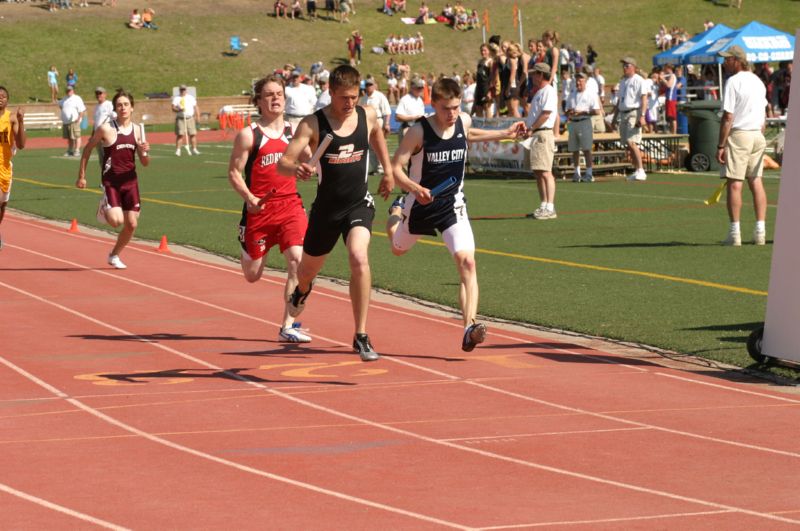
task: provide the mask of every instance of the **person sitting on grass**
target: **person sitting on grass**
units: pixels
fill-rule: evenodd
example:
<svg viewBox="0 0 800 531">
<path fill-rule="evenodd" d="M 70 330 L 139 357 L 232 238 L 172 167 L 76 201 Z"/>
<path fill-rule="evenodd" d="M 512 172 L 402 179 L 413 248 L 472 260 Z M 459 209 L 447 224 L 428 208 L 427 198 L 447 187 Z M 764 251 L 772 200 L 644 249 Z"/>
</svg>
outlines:
<svg viewBox="0 0 800 531">
<path fill-rule="evenodd" d="M 277 0 L 274 4 L 274 16 L 277 18 L 281 17 L 282 18 L 287 18 L 287 7 L 286 3 L 282 0 Z"/>
<path fill-rule="evenodd" d="M 133 9 L 128 23 L 128 27 L 132 29 L 142 29 L 143 27 L 142 17 L 138 10 L 139 9 Z"/>
<path fill-rule="evenodd" d="M 144 9 L 142 17 L 143 25 L 144 28 L 156 30 L 158 29 L 157 25 L 153 21 L 155 13 L 153 9 L 148 7 Z"/>
</svg>

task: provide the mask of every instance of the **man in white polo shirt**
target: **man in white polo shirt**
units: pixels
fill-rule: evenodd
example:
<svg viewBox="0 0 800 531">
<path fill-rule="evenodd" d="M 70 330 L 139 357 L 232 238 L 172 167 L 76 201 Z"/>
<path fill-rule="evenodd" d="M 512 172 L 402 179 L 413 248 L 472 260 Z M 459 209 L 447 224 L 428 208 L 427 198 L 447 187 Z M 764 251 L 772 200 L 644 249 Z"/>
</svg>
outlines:
<svg viewBox="0 0 800 531">
<path fill-rule="evenodd" d="M 290 82 L 285 88 L 285 119 L 292 124 L 293 128 L 296 129 L 302 119 L 307 116 L 315 112 L 315 106 L 317 102 L 317 97 L 315 89 L 304 82 L 303 76 L 299 68 L 291 72 Z"/>
<path fill-rule="evenodd" d="M 582 181 L 593 182 L 592 164 L 593 132 L 592 117 L 600 115 L 600 103 L 597 91 L 588 89 L 587 74 L 583 72 L 578 72 L 575 79 L 576 87 L 566 99 L 566 111 L 569 121 L 569 128 L 568 149 L 572 154 L 574 168 L 573 181 L 578 182 Z M 583 152 L 586 166 L 585 176 L 581 176 L 579 160 L 581 151 Z"/>
<path fill-rule="evenodd" d="M 620 137 L 630 154 L 635 167 L 634 173 L 628 176 L 628 180 L 644 181 L 647 177 L 643 167 L 642 154 L 638 146 L 641 141 L 642 129 L 646 120 L 645 116 L 648 104 L 648 94 L 645 88 L 645 81 L 637 72 L 637 65 L 635 59 L 631 57 L 624 57 L 621 61 L 623 69 L 623 77 L 619 83 L 619 98 L 614 113 L 619 120 L 619 127 Z"/>
<path fill-rule="evenodd" d="M 530 111 L 526 119 L 527 134 L 530 138 L 530 167 L 537 181 L 537 186 L 541 202 L 540 207 L 527 216 L 539 220 L 555 219 L 557 215 L 554 207 L 555 187 L 555 180 L 552 171 L 555 149 L 555 138 L 553 129 L 555 125 L 558 111 L 558 96 L 556 90 L 550 83 L 551 68 L 544 61 L 533 66 L 531 76 L 532 84 L 537 90 L 531 102 Z"/>
<path fill-rule="evenodd" d="M 359 101 L 360 105 L 373 107 L 376 111 L 378 127 L 383 131 L 384 137 L 388 139 L 390 129 L 391 107 L 385 95 L 377 89 L 377 85 L 376 81 L 372 76 L 368 76 L 365 80 L 365 93 Z M 374 151 L 370 146 L 369 157 L 369 173 L 383 173 L 383 169 Z"/>
<path fill-rule="evenodd" d="M 723 67 L 729 76 L 724 89 L 723 112 L 719 136 L 717 159 L 722 166 L 721 177 L 727 180 L 727 207 L 731 225 L 725 245 L 741 246 L 740 217 L 743 184 L 746 179 L 753 196 L 756 223 L 753 240 L 755 245 L 764 245 L 766 241 L 765 221 L 767 206 L 767 199 L 762 180 L 764 152 L 766 145 L 763 133 L 766 120 L 766 90 L 762 81 L 749 70 L 746 54 L 741 47 L 735 45 L 718 54 L 724 58 Z"/>
<path fill-rule="evenodd" d="M 65 156 L 79 157 L 81 148 L 81 123 L 87 109 L 81 97 L 76 94 L 72 85 L 68 85 L 66 89 L 66 96 L 59 103 L 61 110 L 62 128 L 63 138 L 68 140 L 68 147 Z"/>
</svg>

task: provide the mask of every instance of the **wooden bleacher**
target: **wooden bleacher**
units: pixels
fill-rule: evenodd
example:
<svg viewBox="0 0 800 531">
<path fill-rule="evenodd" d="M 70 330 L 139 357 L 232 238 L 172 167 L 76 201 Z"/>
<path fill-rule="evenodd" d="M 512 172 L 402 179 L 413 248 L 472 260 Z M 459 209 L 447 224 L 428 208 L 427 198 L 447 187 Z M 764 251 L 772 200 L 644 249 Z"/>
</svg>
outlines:
<svg viewBox="0 0 800 531">
<path fill-rule="evenodd" d="M 24 119 L 25 129 L 54 129 L 62 127 L 62 122 L 58 113 L 54 112 L 39 112 L 35 113 L 25 113 Z"/>
<path fill-rule="evenodd" d="M 649 172 L 654 171 L 676 170 L 681 168 L 683 160 L 680 154 L 681 144 L 686 143 L 686 135 L 657 134 L 642 135 L 642 149 L 644 153 L 645 170 Z M 617 133 L 595 133 L 593 148 L 593 175 L 612 174 L 623 174 L 632 172 L 633 165 L 628 156 L 626 150 Z M 554 159 L 553 173 L 556 178 L 571 178 L 574 172 L 572 153 L 567 151 L 568 143 L 566 133 L 556 140 L 556 153 Z M 585 162 L 581 164 L 581 170 L 585 169 Z"/>
</svg>

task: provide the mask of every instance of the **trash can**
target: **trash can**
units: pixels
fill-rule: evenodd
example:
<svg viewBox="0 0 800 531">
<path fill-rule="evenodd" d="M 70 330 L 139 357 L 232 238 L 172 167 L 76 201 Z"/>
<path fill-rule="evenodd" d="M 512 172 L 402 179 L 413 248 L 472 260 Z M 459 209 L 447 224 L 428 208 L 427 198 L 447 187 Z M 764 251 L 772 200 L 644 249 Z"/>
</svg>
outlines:
<svg viewBox="0 0 800 531">
<path fill-rule="evenodd" d="M 689 155 L 686 159 L 687 170 L 700 171 L 719 170 L 719 165 L 716 156 L 721 118 L 721 102 L 717 100 L 700 100 L 684 103 L 679 106 L 679 110 L 686 114 L 688 118 L 689 148 Z"/>
</svg>

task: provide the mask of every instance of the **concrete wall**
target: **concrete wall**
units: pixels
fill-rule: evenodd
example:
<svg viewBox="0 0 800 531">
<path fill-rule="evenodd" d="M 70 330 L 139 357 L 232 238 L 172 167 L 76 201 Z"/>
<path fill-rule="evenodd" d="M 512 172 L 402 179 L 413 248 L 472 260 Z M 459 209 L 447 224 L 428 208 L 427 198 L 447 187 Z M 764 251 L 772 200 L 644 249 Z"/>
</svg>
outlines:
<svg viewBox="0 0 800 531">
<path fill-rule="evenodd" d="M 175 119 L 175 113 L 171 110 L 171 99 L 144 99 L 135 101 L 135 121 L 140 121 L 144 115 L 149 115 L 145 123 L 152 124 L 172 124 Z M 212 127 L 218 123 L 218 115 L 221 108 L 226 105 L 237 105 L 249 103 L 249 96 L 231 96 L 227 97 L 207 97 L 198 99 L 198 105 L 201 115 L 201 123 L 206 123 L 206 118 Z M 53 112 L 59 115 L 61 111 L 56 103 L 40 104 L 23 104 L 26 113 L 36 113 Z M 92 122 L 92 117 L 96 101 L 94 97 L 88 99 L 82 96 L 86 104 L 90 127 Z M 16 108 L 19 105 L 11 105 Z"/>
</svg>

